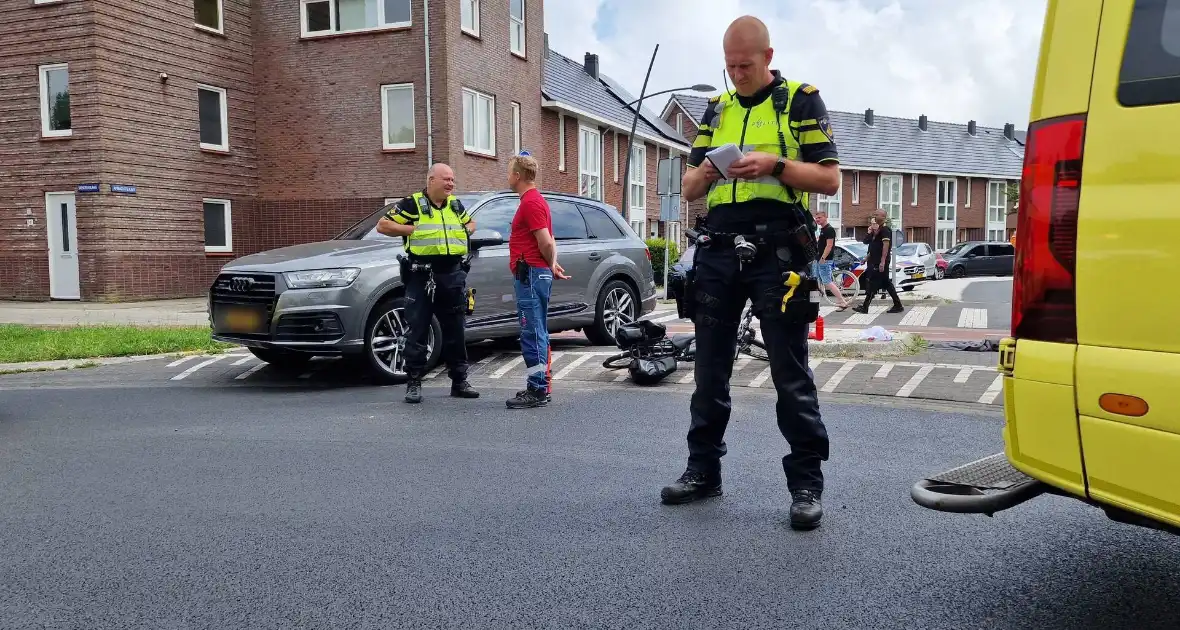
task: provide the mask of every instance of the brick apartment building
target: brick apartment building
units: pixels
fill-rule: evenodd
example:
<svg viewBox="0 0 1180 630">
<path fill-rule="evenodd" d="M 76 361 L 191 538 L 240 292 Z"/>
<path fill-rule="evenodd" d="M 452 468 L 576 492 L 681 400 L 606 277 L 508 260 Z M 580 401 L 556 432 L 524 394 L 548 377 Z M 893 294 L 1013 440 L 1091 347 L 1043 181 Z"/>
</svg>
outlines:
<svg viewBox="0 0 1180 630">
<path fill-rule="evenodd" d="M 544 39 L 542 0 L 510 0 L 506 4 L 467 0 L 193 0 L 182 2 L 107 2 L 96 0 L 10 0 L 0 5 L 0 19 L 7 26 L 0 43 L 0 298 L 112 300 L 203 295 L 216 271 L 229 259 L 280 246 L 330 237 L 390 199 L 424 186 L 427 165 L 440 160 L 455 166 L 461 189 L 502 189 L 507 160 L 522 141 L 540 134 Z"/>
<path fill-rule="evenodd" d="M 965 125 L 930 121 L 923 115 L 918 120 L 878 116 L 870 109 L 862 114 L 830 110 L 832 126 L 841 157 L 842 189 L 831 198 L 816 194 L 811 201 L 811 209 L 825 209 L 843 237 L 864 237 L 872 211 L 878 208 L 888 211 L 895 226 L 900 226 L 908 242 L 924 242 L 942 251 L 959 242 L 975 240 L 1007 240 L 1015 228 L 1015 216 L 1007 213 L 1006 185 L 1021 178 L 1024 153 L 1024 134 L 1010 124 L 1001 129 L 978 126 L 974 120 Z M 697 123 L 706 109 L 707 97 L 676 93 L 670 97 L 661 117 L 690 141 L 695 139 Z M 690 203 L 688 222 L 704 213 L 703 202 Z"/>
</svg>

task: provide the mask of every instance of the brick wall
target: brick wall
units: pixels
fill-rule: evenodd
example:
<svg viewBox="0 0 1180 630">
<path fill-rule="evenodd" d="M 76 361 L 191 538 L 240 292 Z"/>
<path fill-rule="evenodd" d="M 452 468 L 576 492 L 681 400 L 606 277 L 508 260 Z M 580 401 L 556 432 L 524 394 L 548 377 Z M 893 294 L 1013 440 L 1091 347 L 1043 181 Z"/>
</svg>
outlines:
<svg viewBox="0 0 1180 630">
<path fill-rule="evenodd" d="M 0 3 L 0 24 L 19 25 L 0 36 L 0 111 L 4 111 L 0 131 L 0 154 L 4 162 L 0 172 L 0 299 L 46 299 L 49 293 L 49 274 L 45 192 L 72 192 L 78 183 L 98 182 L 100 166 L 99 154 L 100 74 L 95 55 L 95 15 L 88 3 L 74 2 L 35 5 L 30 1 Z M 39 87 L 39 65 L 68 63 L 72 136 L 61 138 L 42 138 Z M 79 196 L 77 222 L 80 251 L 96 249 L 95 235 L 101 224 L 97 208 Z"/>
</svg>

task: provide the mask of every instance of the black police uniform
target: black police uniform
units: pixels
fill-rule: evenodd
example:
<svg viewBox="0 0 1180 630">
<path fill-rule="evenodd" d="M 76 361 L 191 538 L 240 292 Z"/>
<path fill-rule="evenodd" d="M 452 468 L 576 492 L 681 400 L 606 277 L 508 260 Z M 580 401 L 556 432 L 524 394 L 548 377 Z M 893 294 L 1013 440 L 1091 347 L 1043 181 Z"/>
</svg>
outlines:
<svg viewBox="0 0 1180 630">
<path fill-rule="evenodd" d="M 462 264 L 462 255 L 415 255 L 411 253 L 408 257 L 411 264 L 429 265 L 435 282 L 433 301 L 427 291 L 429 276 L 425 271 L 412 272 L 403 267 L 403 281 L 405 286 L 407 327 L 404 361 L 404 368 L 409 378 L 406 401 L 415 403 L 421 400 L 421 380 L 424 375 L 427 356 L 426 342 L 432 315 L 438 319 L 442 333 L 442 359 L 447 366 L 452 385 L 451 395 L 464 398 L 477 398 L 478 394 L 467 381 L 469 366 L 465 341 L 466 281 L 467 273 Z M 407 196 L 390 209 L 386 217 L 403 224 L 418 222 L 420 209 L 413 196 Z M 422 190 L 423 199 L 438 213 L 447 206 L 434 204 Z M 465 213 L 461 203 L 456 198 L 456 213 Z"/>
<path fill-rule="evenodd" d="M 790 445 L 790 453 L 781 460 L 793 498 L 792 524 L 803 529 L 817 526 L 822 515 L 819 499 L 823 488 L 821 465 L 829 456 L 829 438 L 820 413 L 814 376 L 808 364 L 808 321 L 785 317 L 780 309 L 784 271 L 807 272 L 812 259 L 794 250 L 790 264 L 780 261 L 775 244 L 759 246 L 755 260 L 740 263 L 733 245 L 732 234 L 754 235 L 761 227 L 781 225 L 797 206 L 768 198 L 716 205 L 708 211 L 705 233 L 726 234 L 704 247 L 698 245 L 694 260 L 695 325 L 696 329 L 695 390 L 690 403 L 691 425 L 687 438 L 689 454 L 687 471 L 677 482 L 663 489 L 662 498 L 666 503 L 682 503 L 721 494 L 720 460 L 727 452 L 724 436 L 731 414 L 730 380 L 736 352 L 737 327 L 747 299 L 752 301 L 768 351 L 772 382 L 778 394 L 776 409 L 778 427 Z M 838 162 L 838 151 L 831 136 L 826 107 L 817 90 L 797 90 L 788 113 L 788 121 L 817 121 L 824 134 L 806 134 L 800 138 L 800 159 L 812 163 Z M 735 95 L 742 107 L 751 108 L 766 100 L 782 79 L 776 72 L 775 81 L 750 98 Z M 708 147 L 694 147 L 687 163 L 693 167 L 701 165 Z M 707 110 L 700 124 L 708 127 L 714 114 Z"/>
</svg>

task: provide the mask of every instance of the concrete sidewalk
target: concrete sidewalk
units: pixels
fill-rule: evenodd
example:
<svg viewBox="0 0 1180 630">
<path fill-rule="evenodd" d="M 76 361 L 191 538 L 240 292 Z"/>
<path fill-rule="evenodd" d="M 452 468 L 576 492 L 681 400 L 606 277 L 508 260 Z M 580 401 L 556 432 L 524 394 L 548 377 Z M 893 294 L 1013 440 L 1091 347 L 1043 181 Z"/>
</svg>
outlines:
<svg viewBox="0 0 1180 630">
<path fill-rule="evenodd" d="M 208 326 L 207 302 L 203 297 L 181 299 L 118 303 L 60 302 L 24 302 L 0 301 L 0 324 L 46 325 L 51 326 L 92 325 L 185 326 Z"/>
</svg>

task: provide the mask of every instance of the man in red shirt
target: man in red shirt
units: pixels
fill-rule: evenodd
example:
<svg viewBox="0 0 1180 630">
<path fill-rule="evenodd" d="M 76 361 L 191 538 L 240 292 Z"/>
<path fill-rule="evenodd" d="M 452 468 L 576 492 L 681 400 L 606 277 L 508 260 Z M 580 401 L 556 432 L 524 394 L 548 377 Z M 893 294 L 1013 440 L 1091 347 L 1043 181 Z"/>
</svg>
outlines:
<svg viewBox="0 0 1180 630">
<path fill-rule="evenodd" d="M 551 356 L 547 323 L 547 312 L 554 278 L 569 279 L 556 261 L 556 249 L 549 206 L 536 187 L 535 182 L 538 166 L 536 159 L 523 152 L 509 161 L 508 186 L 520 196 L 520 204 L 512 221 L 509 240 L 510 264 L 514 279 L 515 294 L 520 326 L 520 340 L 527 373 L 526 389 L 507 401 L 508 408 L 517 409 L 545 406 L 551 399 L 551 385 L 550 374 Z"/>
</svg>

